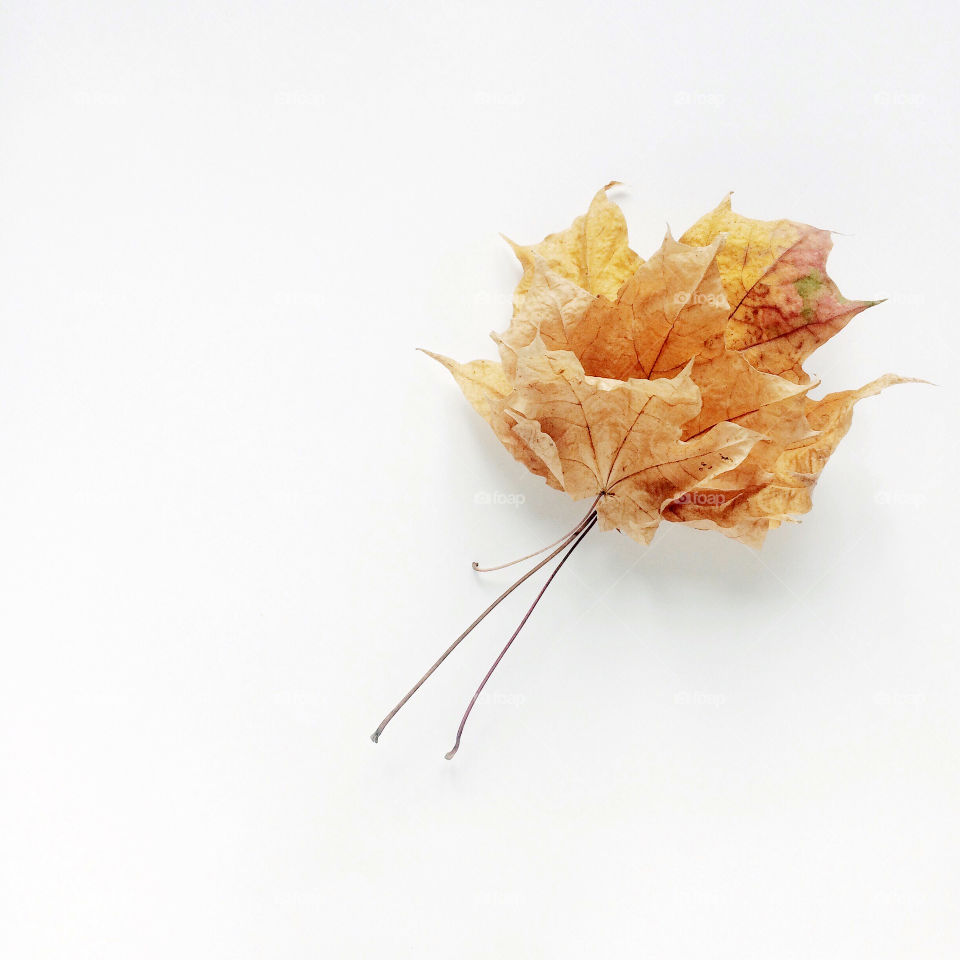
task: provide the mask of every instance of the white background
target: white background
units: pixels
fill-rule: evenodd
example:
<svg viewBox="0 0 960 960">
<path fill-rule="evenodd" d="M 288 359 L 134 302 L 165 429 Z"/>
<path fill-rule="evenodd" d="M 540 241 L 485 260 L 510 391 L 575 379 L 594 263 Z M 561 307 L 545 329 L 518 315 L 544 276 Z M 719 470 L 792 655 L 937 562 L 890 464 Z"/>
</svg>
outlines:
<svg viewBox="0 0 960 960">
<path fill-rule="evenodd" d="M 423 3 L 54 3 L 20 0 L 0 14 L 0 953 L 13 958 L 379 958 L 383 957 L 952 958 L 959 952 L 957 582 L 957 9 L 954 4 Z M 535 591 L 522 591 L 471 637 L 373 747 L 368 733 L 433 658 L 507 584 L 509 571 L 478 578 L 469 561 L 503 561 L 558 537 L 583 511 L 514 464 L 421 345 L 464 359 L 494 355 L 486 332 L 505 325 L 518 269 L 497 231 L 528 243 L 566 225 L 614 177 L 637 251 L 649 257 L 668 222 L 678 234 L 730 190 L 747 216 L 792 218 L 839 231 L 830 271 L 847 296 L 890 300 L 859 317 L 808 364 L 828 393 L 895 371 L 940 384 L 898 387 L 862 403 L 802 525 L 773 533 L 761 555 L 711 534 L 668 526 L 647 550 L 613 533 L 592 535 L 565 569 L 497 672 L 453 762 L 444 761 L 464 705 Z"/>
</svg>

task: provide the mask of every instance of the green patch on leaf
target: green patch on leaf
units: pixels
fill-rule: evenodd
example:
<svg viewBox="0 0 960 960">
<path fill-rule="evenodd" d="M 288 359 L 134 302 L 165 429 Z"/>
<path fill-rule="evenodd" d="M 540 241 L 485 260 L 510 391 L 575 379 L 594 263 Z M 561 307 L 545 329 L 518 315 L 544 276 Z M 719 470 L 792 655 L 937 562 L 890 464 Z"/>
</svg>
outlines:
<svg viewBox="0 0 960 960">
<path fill-rule="evenodd" d="M 818 291 L 824 286 L 824 279 L 820 271 L 814 270 L 807 275 L 795 281 L 794 286 L 798 294 L 803 299 L 803 315 L 806 320 L 814 315 Z"/>
</svg>

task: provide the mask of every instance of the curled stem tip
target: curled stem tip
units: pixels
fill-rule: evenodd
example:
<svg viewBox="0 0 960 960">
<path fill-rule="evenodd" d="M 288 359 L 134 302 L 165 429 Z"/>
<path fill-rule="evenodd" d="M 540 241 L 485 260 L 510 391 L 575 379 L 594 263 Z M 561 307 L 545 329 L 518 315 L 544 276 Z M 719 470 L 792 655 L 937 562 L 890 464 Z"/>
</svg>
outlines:
<svg viewBox="0 0 960 960">
<path fill-rule="evenodd" d="M 528 620 L 549 586 L 564 564 L 597 521 L 597 514 L 591 511 L 574 541 L 553 570 L 519 624 L 484 677 L 468 705 L 458 728 L 454 745 L 445 755 L 446 759 L 451 760 L 458 751 L 465 725 L 477 700 L 493 673 Z M 561 547 L 548 560 L 565 548 Z"/>
<path fill-rule="evenodd" d="M 482 621 L 490 613 L 515 590 L 534 574 L 560 554 L 583 528 L 586 522 L 590 520 L 590 514 L 577 527 L 566 536 L 552 552 L 512 584 L 489 605 L 447 649 L 387 715 L 371 736 L 371 740 L 376 743 L 391 720 L 453 651 Z"/>
<path fill-rule="evenodd" d="M 487 567 L 481 567 L 477 561 L 472 561 L 472 567 L 475 571 L 483 573 L 495 571 L 509 567 L 533 558 L 556 546 L 566 543 L 582 530 L 589 520 L 602 495 L 601 493 L 591 504 L 585 516 L 569 531 L 556 541 L 527 555 L 499 565 Z"/>
</svg>

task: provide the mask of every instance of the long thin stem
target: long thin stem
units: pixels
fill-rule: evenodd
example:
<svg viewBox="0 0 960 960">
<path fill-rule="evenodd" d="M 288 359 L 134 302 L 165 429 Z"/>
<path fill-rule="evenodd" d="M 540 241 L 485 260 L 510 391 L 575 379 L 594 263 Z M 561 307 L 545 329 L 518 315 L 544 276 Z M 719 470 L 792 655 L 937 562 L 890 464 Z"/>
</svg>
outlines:
<svg viewBox="0 0 960 960">
<path fill-rule="evenodd" d="M 483 573 L 497 571 L 533 558 L 560 544 L 567 542 L 585 526 L 603 494 L 599 494 L 591 504 L 589 509 L 585 515 L 574 528 L 552 543 L 525 556 L 512 561 L 495 566 L 487 567 L 480 567 L 477 561 L 473 561 L 472 566 L 475 571 Z"/>
<path fill-rule="evenodd" d="M 371 736 L 371 740 L 376 744 L 386 727 L 397 713 L 454 650 L 482 621 L 490 613 L 515 590 L 535 573 L 561 553 L 581 530 L 590 517 L 586 517 L 560 544 L 555 550 L 512 584 L 485 609 L 470 625 L 445 651 L 420 679 L 387 715 Z"/>
<path fill-rule="evenodd" d="M 457 732 L 454 746 L 445 756 L 448 760 L 453 758 L 459 747 L 463 731 L 468 718 L 478 698 L 498 665 L 524 626 L 554 578 L 567 560 L 597 521 L 596 513 L 592 513 L 584 528 L 575 541 L 569 548 L 551 574 L 514 632 L 490 668 L 477 689 L 462 718 Z"/>
</svg>

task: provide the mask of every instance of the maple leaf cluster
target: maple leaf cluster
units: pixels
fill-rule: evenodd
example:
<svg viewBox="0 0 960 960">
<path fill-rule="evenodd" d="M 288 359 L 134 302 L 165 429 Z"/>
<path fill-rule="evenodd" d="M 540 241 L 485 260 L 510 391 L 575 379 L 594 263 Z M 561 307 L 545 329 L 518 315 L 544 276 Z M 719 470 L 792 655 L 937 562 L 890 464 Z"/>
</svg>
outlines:
<svg viewBox="0 0 960 960">
<path fill-rule="evenodd" d="M 669 234 L 646 263 L 629 246 L 624 215 L 606 194 L 612 183 L 597 193 L 586 214 L 534 246 L 511 244 L 523 268 L 508 329 L 494 336 L 501 362 L 478 360 L 464 364 L 430 353 L 450 370 L 466 397 L 511 454 L 546 483 L 576 499 L 594 498 L 601 530 L 618 529 L 641 543 L 649 543 L 662 520 L 715 530 L 758 548 L 769 530 L 811 509 L 811 492 L 832 452 L 849 428 L 855 402 L 907 379 L 888 374 L 861 388 L 813 400 L 807 395 L 815 385 L 802 366 L 809 355 L 875 301 L 847 301 L 825 271 L 831 244 L 830 232 L 787 220 L 760 222 L 733 212 L 729 196 L 676 240 Z"/>
</svg>

